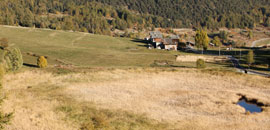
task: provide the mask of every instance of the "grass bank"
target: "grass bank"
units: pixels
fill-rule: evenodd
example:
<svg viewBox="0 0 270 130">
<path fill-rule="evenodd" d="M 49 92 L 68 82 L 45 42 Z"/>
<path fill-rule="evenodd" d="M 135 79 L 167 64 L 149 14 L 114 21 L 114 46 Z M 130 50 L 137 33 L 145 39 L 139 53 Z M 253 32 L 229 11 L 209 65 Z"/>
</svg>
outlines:
<svg viewBox="0 0 270 130">
<path fill-rule="evenodd" d="M 10 43 L 18 46 L 21 50 L 24 55 L 24 59 L 25 63 L 32 64 L 36 64 L 36 59 L 32 57 L 27 55 L 26 53 L 30 53 L 40 55 L 44 55 L 49 57 L 49 63 L 52 65 L 60 63 L 55 60 L 58 59 L 76 66 L 93 67 L 144 67 L 149 66 L 156 60 L 164 60 L 175 61 L 175 55 L 180 54 L 179 52 L 173 51 L 168 52 L 163 50 L 149 50 L 146 48 L 144 43 L 134 41 L 131 39 L 126 38 L 112 37 L 100 35 L 94 35 L 86 33 L 60 31 L 39 29 L 27 28 L 20 28 L 12 27 L 0 26 L 0 37 L 5 37 L 9 39 Z"/>
<path fill-rule="evenodd" d="M 30 129 L 135 129 L 220 129 L 261 129 L 270 126 L 267 122 L 269 119 L 269 107 L 264 107 L 262 113 L 246 115 L 244 109 L 235 104 L 240 98 L 239 94 L 244 95 L 251 99 L 255 99 L 266 104 L 270 104 L 269 100 L 269 79 L 261 77 L 245 75 L 226 71 L 212 70 L 157 68 L 138 68 L 134 69 L 89 70 L 79 71 L 75 71 L 63 74 L 45 70 L 26 70 L 13 74 L 8 74 L 4 80 L 5 85 L 4 90 L 8 95 L 9 98 L 5 101 L 3 109 L 7 112 L 14 111 L 14 118 L 8 128 L 25 130 Z"/>
</svg>

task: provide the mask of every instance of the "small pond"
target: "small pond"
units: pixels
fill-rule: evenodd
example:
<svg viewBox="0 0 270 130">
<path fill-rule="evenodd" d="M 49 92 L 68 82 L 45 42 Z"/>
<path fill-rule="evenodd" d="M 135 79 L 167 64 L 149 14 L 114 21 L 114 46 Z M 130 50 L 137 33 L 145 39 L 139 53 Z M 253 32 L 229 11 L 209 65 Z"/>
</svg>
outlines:
<svg viewBox="0 0 270 130">
<path fill-rule="evenodd" d="M 241 99 L 237 104 L 244 108 L 245 108 L 246 112 L 250 111 L 248 112 L 253 113 L 255 112 L 258 113 L 262 112 L 262 108 L 256 104 L 251 102 L 247 102 L 247 100 L 245 99 Z"/>
</svg>

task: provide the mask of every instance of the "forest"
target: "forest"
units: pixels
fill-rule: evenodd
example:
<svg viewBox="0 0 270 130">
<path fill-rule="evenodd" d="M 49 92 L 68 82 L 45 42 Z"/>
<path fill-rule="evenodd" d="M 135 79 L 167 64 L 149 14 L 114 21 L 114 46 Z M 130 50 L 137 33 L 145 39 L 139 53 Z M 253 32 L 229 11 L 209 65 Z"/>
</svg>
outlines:
<svg viewBox="0 0 270 130">
<path fill-rule="evenodd" d="M 111 31 L 116 29 L 125 30 L 128 28 L 132 28 L 139 31 L 145 29 L 151 30 L 155 27 L 170 28 L 178 28 L 183 27 L 187 28 L 198 27 L 206 27 L 209 29 L 217 29 L 221 27 L 234 28 L 252 28 L 258 25 L 270 26 L 270 0 L 0 0 L 0 24 L 5 25 L 18 25 L 27 27 L 48 28 L 59 30 L 70 30 L 94 33 L 99 34 L 111 35 Z"/>
</svg>

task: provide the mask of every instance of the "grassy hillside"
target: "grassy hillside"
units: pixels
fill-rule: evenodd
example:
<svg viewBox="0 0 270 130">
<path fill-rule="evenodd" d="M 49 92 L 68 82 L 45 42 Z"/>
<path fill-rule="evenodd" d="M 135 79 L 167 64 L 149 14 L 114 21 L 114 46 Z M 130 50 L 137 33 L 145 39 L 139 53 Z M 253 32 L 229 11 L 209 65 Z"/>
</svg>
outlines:
<svg viewBox="0 0 270 130">
<path fill-rule="evenodd" d="M 102 35 L 95 35 L 87 33 L 60 31 L 42 29 L 26 28 L 6 26 L 0 26 L 0 38 L 3 37 L 9 38 L 10 44 L 14 44 L 20 48 L 23 54 L 24 63 L 32 65 L 36 65 L 37 58 L 32 56 L 27 55 L 30 54 L 43 55 L 48 56 L 49 64 L 50 66 L 59 65 L 64 63 L 79 67 L 103 67 L 116 68 L 143 67 L 151 67 L 156 60 L 163 60 L 172 61 L 172 64 L 178 67 L 196 67 L 194 63 L 175 63 L 175 55 L 186 55 L 186 53 L 174 51 L 156 50 L 155 49 L 151 50 L 147 49 L 146 44 L 141 42 L 137 42 L 131 39 L 127 38 L 113 37 Z M 255 53 L 256 64 L 261 64 L 265 66 L 268 63 L 267 60 L 268 57 L 269 59 L 268 50 L 256 50 Z M 208 67 L 222 67 L 231 68 L 230 63 L 220 64 L 215 64 L 207 63 Z M 239 50 L 230 52 L 226 51 L 221 53 L 228 54 L 232 55 L 239 56 Z M 247 53 L 247 51 L 242 51 L 243 58 Z M 263 67 L 263 69 L 259 69 L 267 71 L 267 68 Z M 215 49 L 213 52 L 218 53 Z"/>
<path fill-rule="evenodd" d="M 14 118 L 6 129 L 35 130 L 43 129 L 86 130 L 98 129 L 113 130 L 175 130 L 215 130 L 246 129 L 251 130 L 269 128 L 270 110 L 269 92 L 270 90 L 270 79 L 258 76 L 244 75 L 227 72 L 212 71 L 212 72 L 199 71 L 195 69 L 181 69 L 172 71 L 160 69 L 136 69 L 124 70 L 120 69 L 110 70 L 102 70 L 94 72 L 74 73 L 59 75 L 41 69 L 33 70 L 30 69 L 22 72 L 8 74 L 4 80 L 4 92 L 9 96 L 3 106 L 5 113 L 14 112 Z M 245 95 L 249 98 L 264 103 L 263 112 L 248 115 L 243 108 L 235 104 L 241 97 L 239 94 Z"/>
<path fill-rule="evenodd" d="M 37 129 L 63 129 L 68 130 L 79 129 L 83 130 L 100 129 L 106 129 L 110 130 L 117 129 L 121 130 L 132 129 L 154 130 L 189 129 L 244 129 L 248 128 L 253 129 L 261 129 L 269 127 L 268 121 L 270 116 L 269 87 L 270 79 L 256 76 L 238 74 L 226 71 L 218 71 L 211 69 L 170 68 L 148 68 L 153 64 L 155 60 L 165 60 L 174 61 L 177 54 L 186 55 L 177 51 L 149 50 L 146 48 L 144 43 L 138 42 L 125 38 L 117 38 L 100 35 L 94 35 L 86 33 L 56 31 L 40 29 L 9 27 L 0 26 L 0 37 L 5 37 L 9 39 L 11 44 L 14 44 L 20 48 L 23 54 L 25 63 L 32 65 L 36 64 L 36 57 L 29 55 L 43 55 L 48 56 L 50 67 L 46 69 L 25 68 L 21 71 L 14 73 L 8 73 L 3 80 L 3 91 L 8 97 L 3 104 L 3 111 L 6 113 L 15 112 L 14 117 L 6 129 L 18 129 L 22 130 Z M 248 115 L 243 108 L 236 104 L 241 97 L 240 95 L 245 95 L 251 100 L 256 100 L 264 104 L 262 113 Z M 60 60 L 78 67 L 70 67 L 77 73 L 59 73 L 51 70 L 55 68 L 54 65 L 62 64 Z M 194 68 L 195 63 L 186 63 L 182 66 L 193 66 Z M 86 69 L 83 67 L 90 67 L 93 69 Z"/>
<path fill-rule="evenodd" d="M 17 45 L 21 50 L 24 56 L 25 63 L 32 64 L 36 64 L 36 58 L 26 55 L 27 51 L 39 55 L 44 55 L 49 57 L 49 61 L 50 65 L 60 64 L 54 60 L 59 59 L 72 64 L 76 66 L 91 67 L 132 67 L 137 66 L 144 67 L 149 66 L 156 60 L 168 60 L 175 61 L 175 55 L 179 54 L 179 52 L 159 50 L 148 50 L 144 45 L 144 43 L 137 42 L 133 42 L 132 39 L 122 38 L 116 38 L 107 36 L 99 35 L 94 35 L 86 33 L 69 32 L 38 29 L 24 28 L 8 27 L 0 26 L 0 37 L 5 37 L 9 39 L 11 44 Z"/>
<path fill-rule="evenodd" d="M 247 27 L 252 28 L 258 25 L 270 26 L 270 17 L 269 0 L 186 0 L 107 0 L 35 0 L 2 0 L 0 3 L 0 24 L 9 25 L 19 25 L 27 27 L 49 28 L 59 30 L 72 30 L 110 35 L 110 31 L 115 29 L 125 30 L 128 28 L 135 28 L 137 31 L 151 27 L 161 27 L 165 28 L 180 27 L 199 27 L 204 26 L 212 29 L 216 29 L 220 27 L 237 28 L 243 28 Z"/>
</svg>

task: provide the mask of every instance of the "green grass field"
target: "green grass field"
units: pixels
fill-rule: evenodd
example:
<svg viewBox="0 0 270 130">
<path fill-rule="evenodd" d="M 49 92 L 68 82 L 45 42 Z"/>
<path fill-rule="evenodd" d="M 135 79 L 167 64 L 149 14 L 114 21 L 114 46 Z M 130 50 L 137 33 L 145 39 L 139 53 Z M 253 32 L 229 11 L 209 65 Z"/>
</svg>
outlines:
<svg viewBox="0 0 270 130">
<path fill-rule="evenodd" d="M 266 39 L 264 40 L 263 40 L 257 43 L 256 46 L 257 47 L 263 46 L 269 44 L 270 44 L 270 39 Z"/>
<path fill-rule="evenodd" d="M 194 55 L 191 53 L 185 53 L 176 51 L 156 50 L 154 49 L 150 50 L 145 47 L 145 43 L 133 41 L 133 40 L 128 38 L 112 37 L 101 35 L 95 35 L 86 33 L 72 32 L 49 30 L 43 29 L 25 28 L 2 26 L 0 26 L 0 38 L 4 37 L 9 38 L 10 44 L 14 44 L 20 48 L 23 54 L 24 63 L 32 65 L 35 65 L 37 58 L 32 56 L 27 55 L 27 53 L 32 53 L 38 55 L 44 55 L 49 57 L 48 60 L 50 66 L 58 65 L 62 63 L 56 60 L 60 60 L 66 63 L 71 64 L 78 67 L 113 67 L 118 68 L 141 67 L 148 67 L 152 66 L 155 60 L 163 60 L 172 61 L 174 67 L 187 67 L 191 68 L 195 67 L 195 63 L 175 63 L 175 55 L 187 55 L 185 54 Z M 267 58 L 269 58 L 269 52 L 267 49 L 266 51 L 256 50 L 255 53 L 256 64 L 266 64 Z M 232 67 L 227 64 L 207 64 L 208 67 L 223 68 Z M 239 50 L 230 51 L 226 51 L 222 50 L 222 55 L 233 55 L 238 56 Z M 248 50 L 247 49 L 241 51 L 244 58 Z M 218 53 L 218 51 L 214 49 L 207 51 L 213 53 Z M 243 64 L 246 61 L 242 61 Z"/>
<path fill-rule="evenodd" d="M 247 92 L 254 92 L 253 82 L 258 82 L 259 89 L 255 89 L 255 93 L 262 93 L 259 88 L 266 88 L 268 81 L 260 77 L 249 78 L 249 75 L 244 75 L 226 71 L 226 69 L 233 69 L 231 62 L 221 63 L 206 63 L 207 68 L 200 70 L 194 69 L 196 66 L 195 62 L 175 62 L 175 55 L 194 55 L 196 54 L 176 51 L 155 50 L 155 49 L 150 50 L 146 48 L 144 43 L 131 40 L 133 39 L 87 34 L 89 33 L 70 32 L 28 28 L 21 28 L 0 26 L 0 38 L 5 37 L 9 39 L 10 44 L 14 44 L 20 48 L 23 54 L 24 64 L 35 65 L 37 58 L 29 54 L 44 55 L 48 57 L 50 67 L 46 69 L 38 69 L 26 67 L 15 73 L 9 73 L 5 76 L 4 83 L 4 91 L 8 97 L 4 104 L 6 112 L 15 111 L 15 115 L 7 129 L 67 129 L 65 128 L 86 130 L 87 129 L 118 129 L 122 130 L 131 129 L 155 130 L 162 129 L 209 129 L 216 128 L 216 124 L 221 125 L 226 124 L 247 118 L 244 116 L 231 121 L 232 111 L 236 116 L 243 112 L 239 109 L 231 101 L 237 101 L 239 97 L 235 94 L 243 90 L 243 87 L 247 88 Z M 61 64 L 57 59 L 76 66 L 71 68 L 65 67 L 52 67 Z M 263 119 L 258 126 L 263 126 L 268 119 L 269 115 L 267 113 L 259 117 Z M 254 53 L 264 58 L 270 55 L 262 51 Z M 240 127 L 239 126 L 244 123 L 241 121 L 236 124 L 239 129 L 246 127 L 246 124 Z M 218 102 L 227 103 L 215 110 Z M 163 61 L 171 64 L 159 66 Z M 222 113 L 215 116 L 207 113 Z M 237 83 L 241 84 L 232 87 L 232 83 Z M 190 112 L 195 117 L 190 119 Z M 224 95 L 219 92 L 229 92 Z M 224 117 L 229 120 L 224 123 Z M 267 95 L 261 99 L 268 99 Z M 213 53 L 218 52 L 213 49 Z M 232 99 L 224 98 L 226 96 Z M 246 79 L 250 79 L 248 83 Z M 198 99 L 202 99 L 198 103 Z M 227 113 L 227 110 L 232 110 Z M 251 119 L 246 122 L 251 122 Z"/>
<path fill-rule="evenodd" d="M 148 50 L 144 45 L 146 44 L 138 42 L 134 42 L 130 39 L 124 38 L 116 38 L 107 36 L 99 35 L 95 35 L 84 33 L 59 31 L 38 29 L 26 28 L 22 28 L 8 27 L 0 26 L 0 38 L 3 37 L 9 38 L 10 44 L 14 44 L 20 48 L 24 56 L 24 61 L 29 64 L 36 64 L 36 58 L 31 56 L 26 55 L 27 51 L 39 55 L 44 55 L 49 57 L 49 61 L 50 65 L 57 64 L 56 59 L 59 59 L 72 64 L 76 66 L 85 67 L 132 67 L 136 66 L 141 67 L 145 67 L 149 66 L 156 60 L 165 60 L 174 61 L 176 55 L 181 53 L 174 51 L 169 52 L 164 50 Z"/>
<path fill-rule="evenodd" d="M 250 68 L 252 70 L 264 72 L 269 72 L 269 68 L 268 66 L 270 58 L 270 49 L 262 48 L 264 49 L 253 49 L 254 53 L 254 58 L 255 62 L 253 64 Z M 250 48 L 235 48 L 231 51 L 222 49 L 221 51 L 221 55 L 231 55 L 235 57 L 240 60 L 240 62 L 241 66 L 247 69 L 249 68 L 247 64 L 246 57 Z M 211 48 L 204 53 L 218 55 L 219 53 L 219 52 L 217 48 Z"/>
<path fill-rule="evenodd" d="M 29 28 L 22 28 L 14 27 L 0 26 L 0 38 L 4 37 L 9 39 L 10 44 L 14 44 L 20 48 L 23 54 L 24 63 L 31 65 L 36 65 L 37 58 L 33 56 L 28 55 L 27 53 L 48 56 L 48 62 L 50 66 L 58 65 L 62 63 L 56 60 L 60 60 L 66 63 L 71 64 L 78 67 L 99 67 L 118 68 L 141 67 L 152 67 L 156 60 L 161 61 L 170 61 L 174 67 L 185 67 L 192 68 L 196 67 L 195 63 L 176 63 L 175 61 L 176 55 L 195 55 L 195 54 L 176 51 L 157 50 L 155 49 L 150 50 L 145 46 L 146 44 L 141 42 L 137 42 L 133 40 L 128 38 L 112 37 L 101 35 L 95 35 L 87 33 L 71 32 L 50 30 Z M 207 64 L 208 67 L 224 67 L 224 65 L 211 64 Z"/>
</svg>

